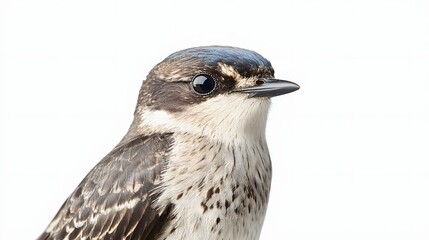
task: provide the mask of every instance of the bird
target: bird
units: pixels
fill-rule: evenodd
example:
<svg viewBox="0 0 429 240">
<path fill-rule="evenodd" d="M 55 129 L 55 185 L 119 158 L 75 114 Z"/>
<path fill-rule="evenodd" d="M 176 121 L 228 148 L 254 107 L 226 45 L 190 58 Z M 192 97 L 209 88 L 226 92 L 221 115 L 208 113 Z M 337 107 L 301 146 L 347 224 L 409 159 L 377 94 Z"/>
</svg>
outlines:
<svg viewBox="0 0 429 240">
<path fill-rule="evenodd" d="M 259 239 L 267 208 L 271 184 L 272 170 L 271 161 L 265 135 L 265 130 L 271 98 L 299 90 L 299 84 L 274 78 L 274 70 L 270 62 L 255 51 L 230 46 L 203 46 L 180 50 L 170 55 L 150 70 L 140 89 L 132 123 L 122 140 L 86 176 L 66 200 L 38 240 L 75 239 L 146 239 L 150 240 L 209 239 L 250 240 Z"/>
</svg>

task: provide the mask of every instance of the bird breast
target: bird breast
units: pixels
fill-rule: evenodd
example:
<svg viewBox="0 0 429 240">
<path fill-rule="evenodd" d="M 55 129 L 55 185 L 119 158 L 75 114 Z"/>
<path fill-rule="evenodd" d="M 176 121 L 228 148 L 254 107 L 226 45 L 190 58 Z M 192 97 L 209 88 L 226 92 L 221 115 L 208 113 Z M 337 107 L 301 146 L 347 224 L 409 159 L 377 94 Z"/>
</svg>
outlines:
<svg viewBox="0 0 429 240">
<path fill-rule="evenodd" d="M 249 139 L 245 142 L 239 141 L 226 143 L 212 140 L 208 138 L 187 133 L 174 133 L 174 143 L 170 151 L 170 161 L 162 176 L 162 181 L 159 198 L 155 205 L 161 209 L 169 204 L 173 204 L 174 217 L 166 228 L 161 239 L 258 239 L 265 215 L 269 194 L 271 179 L 271 163 L 265 138 Z"/>
</svg>

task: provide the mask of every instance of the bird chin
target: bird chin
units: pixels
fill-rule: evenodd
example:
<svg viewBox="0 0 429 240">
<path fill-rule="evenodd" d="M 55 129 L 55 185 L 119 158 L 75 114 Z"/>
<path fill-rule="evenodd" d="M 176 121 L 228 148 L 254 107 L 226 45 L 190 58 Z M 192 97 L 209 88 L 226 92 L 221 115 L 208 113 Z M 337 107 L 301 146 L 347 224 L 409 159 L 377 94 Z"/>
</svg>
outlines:
<svg viewBox="0 0 429 240">
<path fill-rule="evenodd" d="M 195 127 L 193 132 L 198 131 L 202 134 L 211 136 L 217 140 L 226 140 L 232 136 L 248 138 L 259 138 L 265 136 L 265 129 L 270 102 L 269 98 L 249 98 L 244 94 L 237 93 L 235 94 L 230 94 L 220 95 L 192 107 L 186 111 L 181 122 L 191 122 Z"/>
<path fill-rule="evenodd" d="M 146 134 L 156 132 L 184 132 L 211 138 L 215 141 L 228 142 L 235 140 L 230 138 L 254 139 L 258 140 L 265 137 L 265 129 L 269 107 L 271 102 L 269 98 L 248 98 L 246 94 L 238 93 L 232 94 L 220 95 L 198 104 L 190 106 L 179 112 L 170 112 L 163 110 L 152 110 L 148 109 L 142 112 L 140 116 L 140 120 L 139 129 Z"/>
</svg>

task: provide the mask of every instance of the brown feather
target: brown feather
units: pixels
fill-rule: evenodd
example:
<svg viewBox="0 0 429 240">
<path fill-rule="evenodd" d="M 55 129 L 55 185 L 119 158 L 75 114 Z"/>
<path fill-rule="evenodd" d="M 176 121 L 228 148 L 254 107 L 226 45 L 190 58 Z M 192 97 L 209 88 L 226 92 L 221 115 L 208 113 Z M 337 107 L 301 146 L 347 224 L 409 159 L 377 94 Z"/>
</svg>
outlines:
<svg viewBox="0 0 429 240">
<path fill-rule="evenodd" d="M 140 137 L 122 144 L 117 147 L 95 166 L 66 201 L 52 221 L 46 231 L 38 238 L 39 240 L 62 239 L 67 236 L 71 239 L 89 238 L 122 239 L 152 239 L 159 234 L 168 218 L 170 208 L 166 206 L 167 211 L 161 212 L 151 206 L 157 195 L 151 193 L 158 186 L 153 180 L 160 175 L 168 160 L 166 156 L 172 140 L 171 134 L 155 134 L 150 136 Z"/>
</svg>

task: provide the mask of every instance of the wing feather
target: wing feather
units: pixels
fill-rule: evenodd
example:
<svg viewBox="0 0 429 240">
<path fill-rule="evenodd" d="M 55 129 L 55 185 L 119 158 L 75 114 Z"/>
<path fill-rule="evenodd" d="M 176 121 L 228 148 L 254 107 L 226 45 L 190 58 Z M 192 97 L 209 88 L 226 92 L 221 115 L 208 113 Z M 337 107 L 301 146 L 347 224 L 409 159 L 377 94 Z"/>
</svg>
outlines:
<svg viewBox="0 0 429 240">
<path fill-rule="evenodd" d="M 159 185 L 159 177 L 168 160 L 168 152 L 172 139 L 171 134 L 156 134 L 137 138 L 117 147 L 97 164 L 84 179 L 66 201 L 43 234 L 37 239 L 79 239 L 83 238 L 90 239 L 102 238 L 107 239 L 154 239 L 160 232 L 167 221 L 171 207 L 166 205 L 162 213 L 150 205 L 156 198 L 156 194 L 152 194 L 154 189 Z"/>
</svg>

